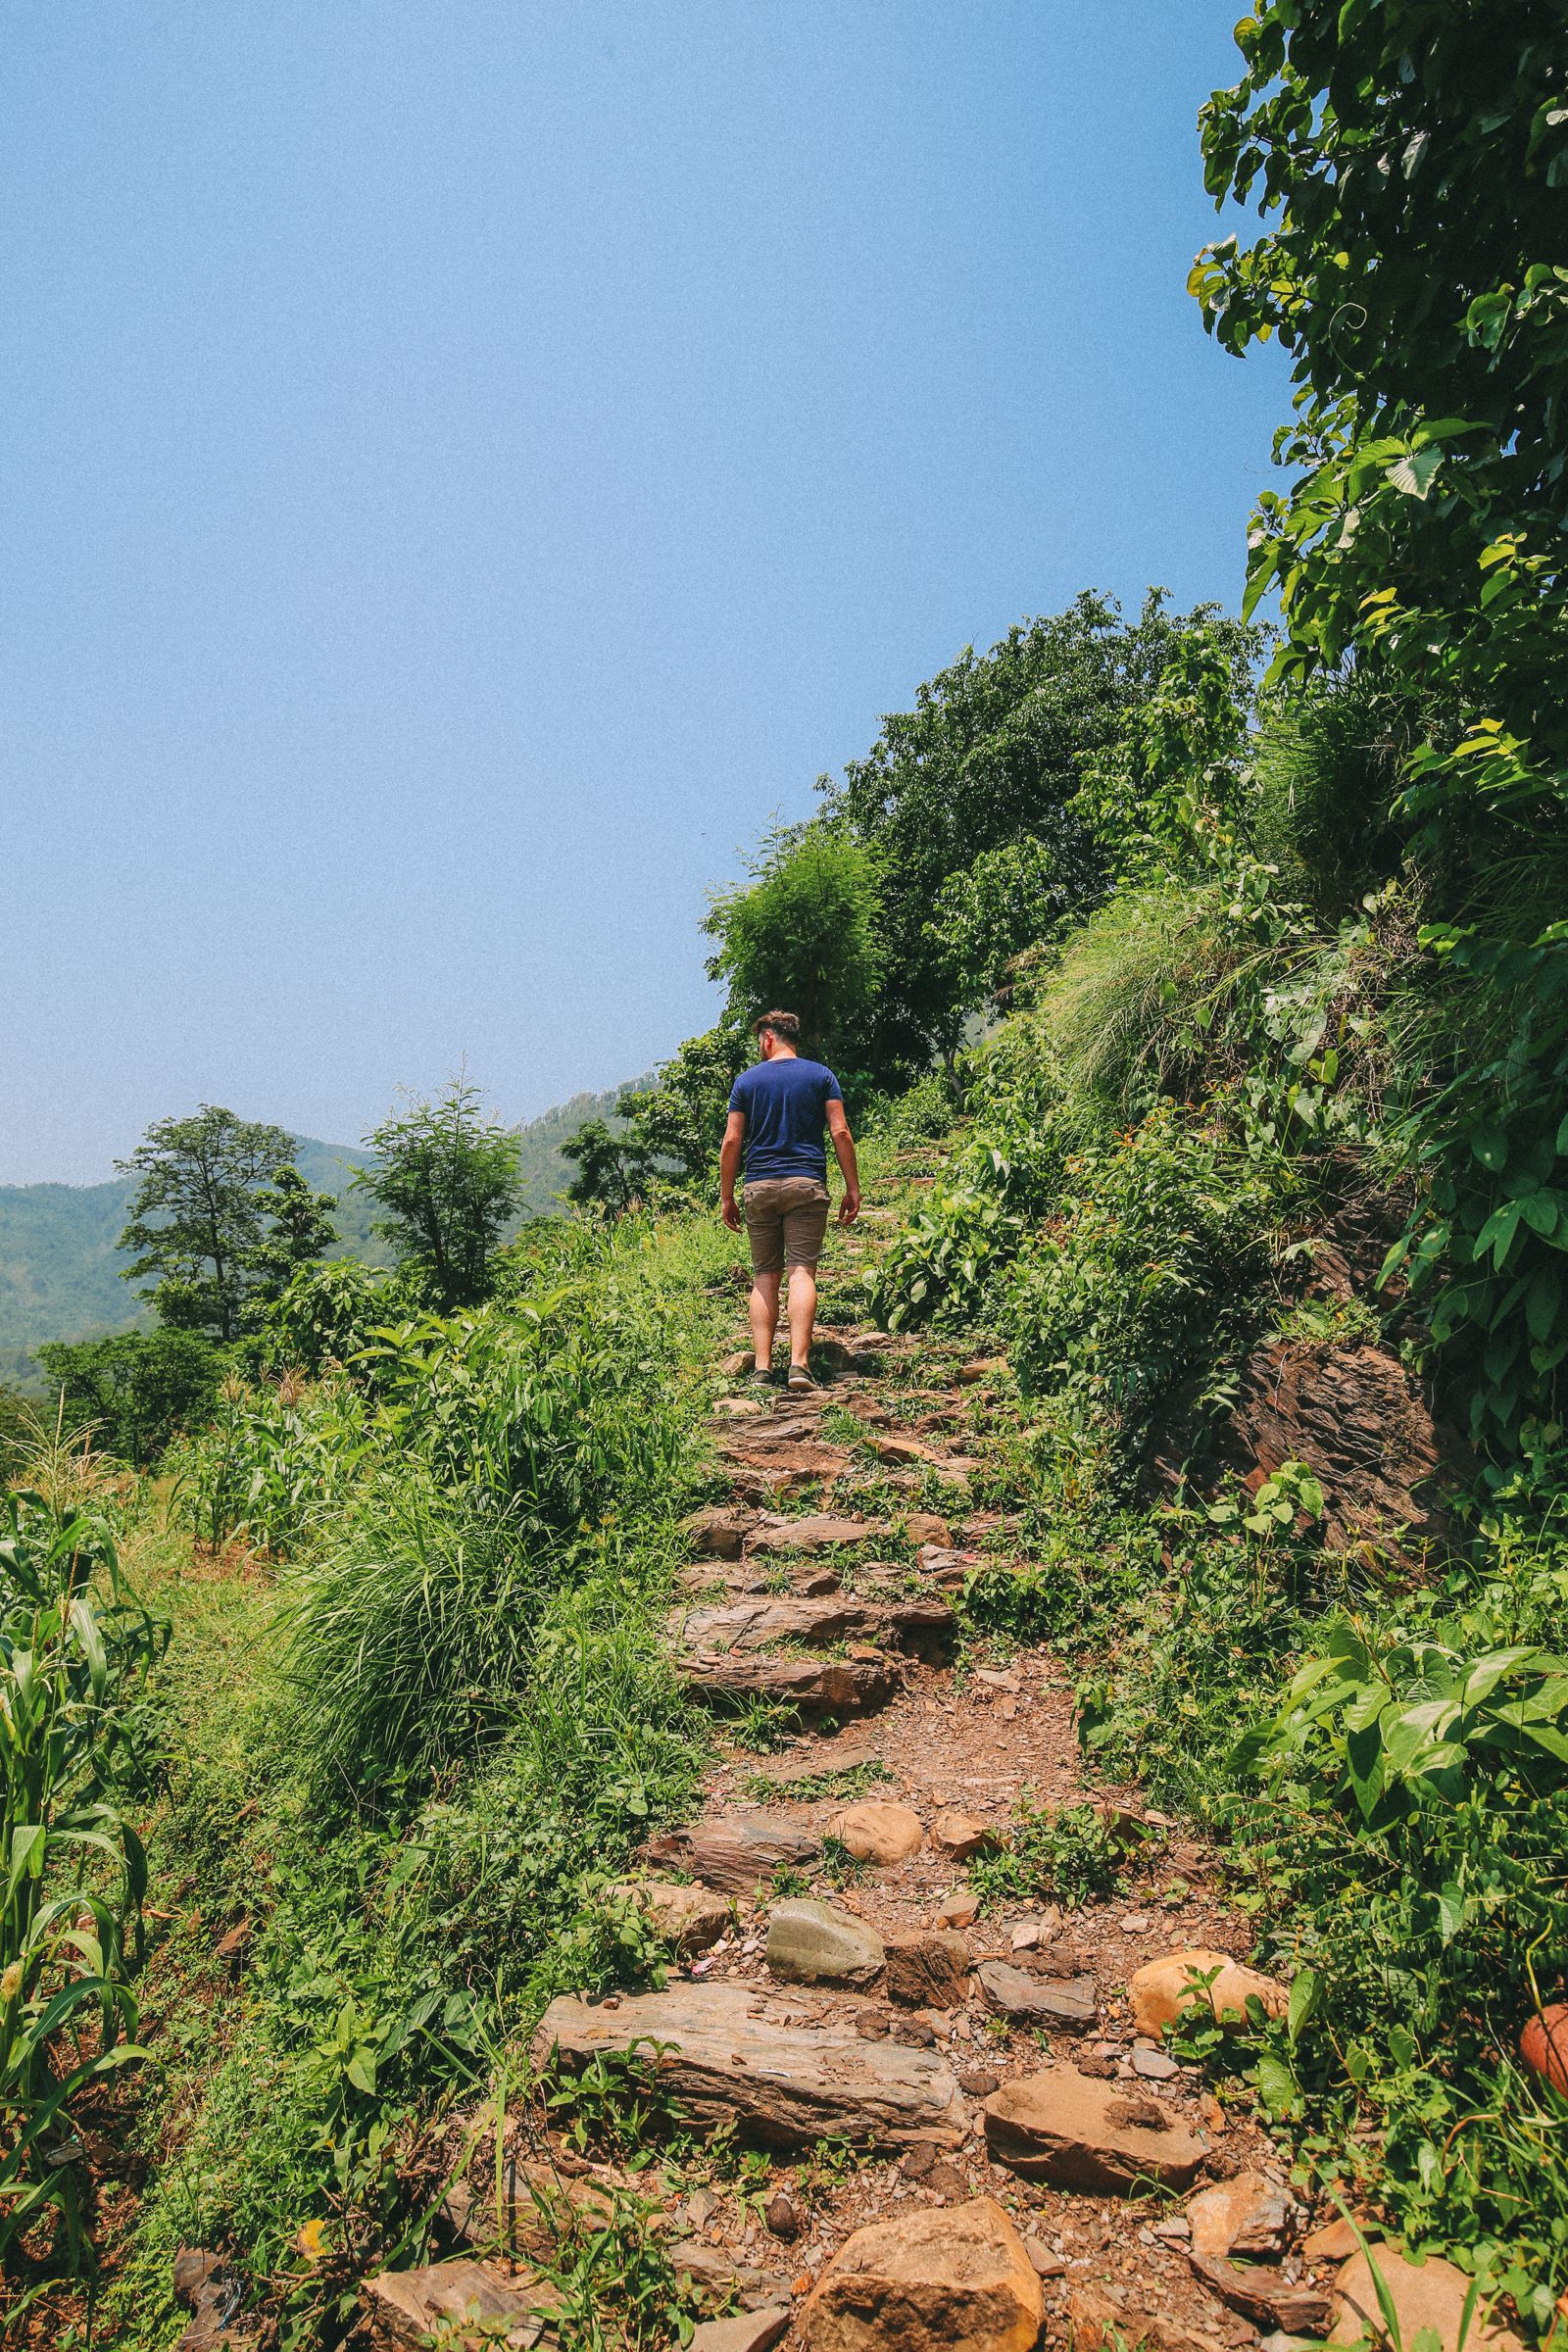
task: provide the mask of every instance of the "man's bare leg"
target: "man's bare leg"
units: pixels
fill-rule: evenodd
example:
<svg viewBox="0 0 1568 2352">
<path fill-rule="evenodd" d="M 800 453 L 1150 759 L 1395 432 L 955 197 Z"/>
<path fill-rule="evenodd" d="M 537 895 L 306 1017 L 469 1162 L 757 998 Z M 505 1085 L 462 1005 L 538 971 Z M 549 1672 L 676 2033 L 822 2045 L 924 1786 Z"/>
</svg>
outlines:
<svg viewBox="0 0 1568 2352">
<path fill-rule="evenodd" d="M 789 1269 L 788 1285 L 791 1365 L 806 1368 L 808 1364 L 817 1301 L 817 1288 L 814 1268 L 804 1265 L 795 1265 Z"/>
<path fill-rule="evenodd" d="M 780 1274 L 776 1271 L 754 1273 L 749 1301 L 749 1317 L 756 1366 L 759 1371 L 770 1370 L 779 1310 Z M 793 1301 L 793 1275 L 791 1295 Z"/>
</svg>

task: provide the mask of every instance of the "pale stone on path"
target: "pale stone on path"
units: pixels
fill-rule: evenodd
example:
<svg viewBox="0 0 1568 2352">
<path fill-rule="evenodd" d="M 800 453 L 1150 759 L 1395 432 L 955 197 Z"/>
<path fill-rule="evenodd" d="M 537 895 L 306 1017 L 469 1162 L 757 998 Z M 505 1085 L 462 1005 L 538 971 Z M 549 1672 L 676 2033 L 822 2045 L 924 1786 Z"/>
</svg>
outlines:
<svg viewBox="0 0 1568 2352">
<path fill-rule="evenodd" d="M 978 1899 L 969 1889 L 955 1889 L 944 1897 L 937 1910 L 935 1924 L 940 1929 L 960 1929 L 972 1926 L 978 1917 L 979 1909 Z"/>
<path fill-rule="evenodd" d="M 646 1913 L 658 1936 L 682 1955 L 706 1950 L 723 1935 L 731 1918 L 729 1904 L 705 1887 L 668 1881 L 616 1882 L 608 1890 L 612 1897 L 631 1903 Z"/>
<path fill-rule="evenodd" d="M 841 1908 L 809 1898 L 788 1898 L 774 1903 L 769 1914 L 765 1958 L 770 1974 L 787 1981 L 808 1984 L 824 1982 L 865 1986 L 882 1971 L 885 1955 L 882 1941 L 872 1929 Z"/>
<path fill-rule="evenodd" d="M 674 1986 L 664 1993 L 624 1996 L 615 2010 L 563 1996 L 548 2008 L 533 2043 L 538 2060 L 571 2072 L 604 2054 L 662 2043 L 656 2065 L 661 2084 L 700 2132 L 733 2120 L 745 2140 L 779 2149 L 795 2149 L 833 2136 L 902 2147 L 921 2138 L 956 2146 L 967 2129 L 966 2113 L 955 2077 L 938 2051 L 859 2038 L 853 2020 L 836 2016 L 834 2004 L 797 1993 L 791 2006 L 810 2022 L 782 2026 L 761 2015 L 757 1986 L 710 1984 Z"/>
<path fill-rule="evenodd" d="M 1041 2285 L 1025 2245 L 1003 2208 L 987 2196 L 962 2205 L 912 2212 L 856 2230 L 830 2264 L 805 2307 L 801 2330 L 810 2352 L 1031 2352 L 1045 2313 Z"/>
<path fill-rule="evenodd" d="M 1127 1983 L 1136 2033 L 1155 2039 L 1191 2006 L 1210 2005 L 1215 2021 L 1229 2028 L 1245 2026 L 1248 1996 L 1255 1995 L 1269 2017 L 1283 2016 L 1289 2001 L 1286 1989 L 1263 1975 L 1238 1963 L 1229 1955 L 1200 1946 L 1169 1953 L 1136 1970 Z M 1207 1992 L 1191 1983 L 1193 1975 L 1205 1976 L 1217 1969 L 1219 1973 Z"/>
<path fill-rule="evenodd" d="M 1054 2067 L 1007 2082 L 985 2102 L 984 2127 L 989 2155 L 1022 2177 L 1065 2187 L 1129 2194 L 1151 2183 L 1184 2189 L 1194 2180 L 1207 2153 L 1203 2142 L 1178 2124 L 1146 2095 L 1131 2094 L 1120 2084 L 1084 2078 L 1068 2067 Z"/>
<path fill-rule="evenodd" d="M 829 1835 L 837 1838 L 853 1857 L 889 1867 L 919 1852 L 924 1835 L 919 1817 L 911 1808 L 892 1801 L 870 1799 L 849 1805 L 835 1814 L 829 1824 Z"/>
</svg>

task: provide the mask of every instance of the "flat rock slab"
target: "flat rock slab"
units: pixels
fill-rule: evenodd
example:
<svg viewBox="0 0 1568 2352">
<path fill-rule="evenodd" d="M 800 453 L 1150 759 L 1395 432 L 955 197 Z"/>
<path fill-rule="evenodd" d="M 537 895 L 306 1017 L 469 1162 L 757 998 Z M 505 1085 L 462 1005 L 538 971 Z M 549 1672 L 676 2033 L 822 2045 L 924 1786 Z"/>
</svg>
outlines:
<svg viewBox="0 0 1568 2352">
<path fill-rule="evenodd" d="M 760 1650 L 774 1642 L 789 1642 L 822 1649 L 850 1640 L 868 1640 L 916 1654 L 942 1654 L 953 1646 L 957 1623 L 948 1603 L 932 1600 L 884 1600 L 832 1592 L 813 1595 L 761 1593 L 696 1608 L 673 1621 L 681 1644 L 695 1653 L 727 1653 Z"/>
<path fill-rule="evenodd" d="M 885 1541 L 893 1532 L 886 1522 L 871 1522 L 826 1513 L 814 1513 L 796 1518 L 765 1513 L 757 1523 L 746 1547 L 752 1553 L 771 1554 L 792 1550 L 809 1553 Z"/>
<path fill-rule="evenodd" d="M 534 2044 L 537 2057 L 573 2071 L 604 2054 L 657 2042 L 660 2083 L 700 2129 L 734 2121 L 744 2139 L 780 2150 L 811 2146 L 823 2137 L 844 2136 L 858 2146 L 878 2144 L 901 2147 L 931 2138 L 956 2147 L 964 2135 L 966 2117 L 957 2084 L 945 2060 L 933 2050 L 859 2038 L 853 2023 L 837 2022 L 827 2011 L 806 2026 L 781 2026 L 758 2014 L 757 1994 L 741 1984 L 672 1986 L 667 1992 L 623 1997 L 615 2010 L 559 1997 L 545 2013 Z"/>
<path fill-rule="evenodd" d="M 759 1884 L 768 1882 L 780 1868 L 799 1869 L 816 1860 L 821 1852 L 818 1839 L 797 1823 L 780 1816 L 758 1813 L 712 1817 L 650 1840 L 647 1852 L 656 1863 L 685 1869 L 704 1885 L 729 1894 L 751 1895 Z"/>
<path fill-rule="evenodd" d="M 454 2347 L 504 2344 L 523 2352 L 553 2333 L 552 2315 L 557 2299 L 550 2285 L 516 2277 L 506 2278 L 471 2260 L 461 2259 L 402 2272 L 383 2272 L 362 2282 L 361 2295 L 372 2343 L 391 2352 L 419 2352 L 435 2338 Z M 463 2331 L 465 2322 L 472 2327 L 471 2338 Z"/>
<path fill-rule="evenodd" d="M 884 1966 L 885 1952 L 881 1937 L 871 1928 L 839 1907 L 810 1898 L 785 1898 L 774 1903 L 769 1912 L 765 1956 L 770 1974 L 787 1981 L 809 1984 L 821 1982 L 864 1986 L 872 1983 Z"/>
<path fill-rule="evenodd" d="M 980 1988 L 987 2006 L 996 2014 L 1016 2022 L 1081 2031 L 1095 2025 L 1098 2014 L 1095 1981 L 1090 1975 L 1069 1979 L 1054 1978 L 997 1960 L 984 1961 L 977 1972 Z"/>
<path fill-rule="evenodd" d="M 787 2303 L 769 2305 L 760 2310 L 696 2323 L 687 2352 L 767 2352 L 787 2333 L 792 2318 L 791 2306 Z"/>
<path fill-rule="evenodd" d="M 878 1711 L 903 1688 L 903 1671 L 891 1657 L 856 1658 L 799 1657 L 768 1653 L 733 1652 L 714 1656 L 689 1655 L 676 1661 L 676 1673 L 691 1696 L 714 1703 L 758 1697 L 798 1708 L 808 1716 L 831 1715 L 841 1721 Z"/>
<path fill-rule="evenodd" d="M 1059 2066 L 1008 2082 L 986 2101 L 984 2127 L 989 2154 L 1021 2177 L 1075 2189 L 1130 2194 L 1152 2184 L 1184 2189 L 1195 2180 L 1207 2152 L 1203 2141 L 1174 2122 L 1155 2100 L 1115 2083 L 1092 2080 Z"/>
<path fill-rule="evenodd" d="M 1043 2291 L 1023 2240 L 999 2203 L 985 2196 L 960 2206 L 906 2213 L 858 2230 L 850 2237 L 825 2271 L 803 2313 L 802 2332 L 810 2352 L 1031 2352 L 1044 2317 Z"/>
</svg>

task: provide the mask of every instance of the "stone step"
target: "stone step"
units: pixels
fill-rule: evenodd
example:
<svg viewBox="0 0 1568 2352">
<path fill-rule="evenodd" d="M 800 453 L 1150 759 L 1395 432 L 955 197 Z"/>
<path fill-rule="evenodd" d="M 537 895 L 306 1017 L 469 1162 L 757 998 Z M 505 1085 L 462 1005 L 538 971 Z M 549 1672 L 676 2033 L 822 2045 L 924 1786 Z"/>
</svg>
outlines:
<svg viewBox="0 0 1568 2352">
<path fill-rule="evenodd" d="M 816 1597 L 770 1594 L 740 1598 L 677 1614 L 672 1621 L 673 1634 L 686 1649 L 697 1655 L 759 1651 L 776 1642 L 790 1642 L 823 1649 L 853 1639 L 868 1641 L 914 1655 L 940 1660 L 950 1653 L 956 1635 L 956 1620 L 951 1607 L 943 1600 L 882 1600 L 840 1592 Z"/>
<path fill-rule="evenodd" d="M 710 2131 L 732 2121 L 746 2141 L 780 2150 L 807 2148 L 833 2136 L 857 2145 L 907 2146 L 923 2141 L 957 2146 L 967 2131 L 968 2116 L 956 2078 L 937 2051 L 863 2038 L 824 2001 L 805 2026 L 773 2023 L 756 1993 L 741 1985 L 709 1984 L 626 1997 L 612 2010 L 563 1995 L 550 2005 L 533 2044 L 537 2063 L 570 2074 L 604 2055 L 656 2046 L 659 2083 L 697 2128 Z M 813 1996 L 793 1992 L 790 2010 L 797 2015 Z"/>
<path fill-rule="evenodd" d="M 1207 2154 L 1207 2142 L 1179 2124 L 1156 2100 L 1130 2090 L 1128 2086 L 1086 2078 L 1068 2066 L 1054 2066 L 1005 2083 L 986 2101 L 984 2130 L 991 2158 L 1025 2178 L 1061 2187 L 1121 2194 L 1144 2193 L 1150 2184 L 1183 2189 L 1193 2182 Z"/>
<path fill-rule="evenodd" d="M 893 1532 L 888 1522 L 864 1520 L 844 1515 L 820 1512 L 794 1518 L 781 1514 L 761 1513 L 753 1523 L 745 1547 L 749 1555 L 770 1555 L 792 1551 L 813 1554 L 862 1544 L 887 1543 Z"/>
<path fill-rule="evenodd" d="M 463 2344 L 465 2322 L 486 2344 L 511 2346 L 517 2352 L 557 2340 L 551 2318 L 559 2298 L 547 2283 L 524 2277 L 511 2277 L 471 2260 L 458 2259 L 401 2272 L 382 2272 L 362 2282 L 360 2293 L 370 2342 L 380 2352 L 419 2352 L 434 2340 Z"/>
<path fill-rule="evenodd" d="M 880 1711 L 903 1689 L 904 1673 L 897 1660 L 887 1655 L 850 1658 L 783 1656 L 740 1651 L 710 1657 L 691 1655 L 676 1660 L 676 1673 L 689 1695 L 708 1704 L 744 1703 L 755 1698 L 797 1709 L 808 1719 L 829 1716 L 843 1722 Z"/>
<path fill-rule="evenodd" d="M 819 1839 L 792 1819 L 760 1811 L 709 1818 L 650 1839 L 646 1851 L 656 1867 L 683 1869 L 706 1886 L 727 1894 L 751 1897 L 759 1885 L 766 1886 L 780 1869 L 800 1870 L 818 1860 L 821 1850 Z"/>
</svg>

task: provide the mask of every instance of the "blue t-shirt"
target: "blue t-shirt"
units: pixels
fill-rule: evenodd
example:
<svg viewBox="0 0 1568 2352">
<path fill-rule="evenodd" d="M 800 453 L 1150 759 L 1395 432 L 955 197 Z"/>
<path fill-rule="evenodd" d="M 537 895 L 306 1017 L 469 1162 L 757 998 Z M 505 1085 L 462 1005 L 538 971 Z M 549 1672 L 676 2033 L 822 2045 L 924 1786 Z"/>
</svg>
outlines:
<svg viewBox="0 0 1568 2352">
<path fill-rule="evenodd" d="M 799 1056 L 778 1056 L 743 1072 L 733 1086 L 728 1108 L 746 1115 L 745 1171 L 749 1181 L 803 1177 L 826 1183 L 824 1137 L 827 1102 L 843 1100 L 838 1080 L 827 1066 Z"/>
</svg>

